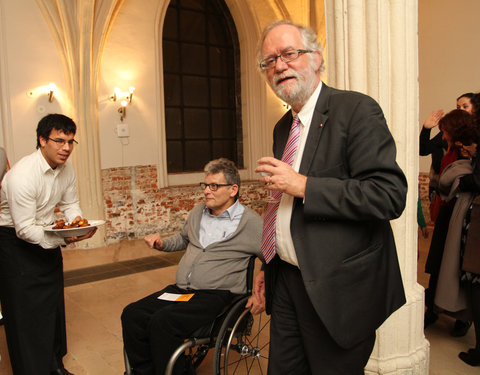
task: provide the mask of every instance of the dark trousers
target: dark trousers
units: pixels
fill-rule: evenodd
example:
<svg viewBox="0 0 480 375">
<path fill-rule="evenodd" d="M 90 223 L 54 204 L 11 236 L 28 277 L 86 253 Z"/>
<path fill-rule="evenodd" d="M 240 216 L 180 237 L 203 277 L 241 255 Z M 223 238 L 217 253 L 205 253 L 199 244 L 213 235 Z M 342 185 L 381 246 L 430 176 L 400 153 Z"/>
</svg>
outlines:
<svg viewBox="0 0 480 375">
<path fill-rule="evenodd" d="M 331 337 L 313 307 L 305 289 L 299 268 L 282 261 L 279 261 L 273 295 L 271 310 L 270 352 L 268 373 L 272 375 L 301 375 L 305 374 L 338 375 L 357 375 L 364 374 L 364 368 L 367 363 L 374 346 L 375 338 L 375 332 L 366 340 L 349 349 L 341 348 Z M 361 324 L 361 317 L 359 317 L 359 324 Z"/>
<path fill-rule="evenodd" d="M 62 358 L 66 353 L 66 340 L 63 277 L 63 262 L 60 248 L 54 249 L 44 249 L 37 245 L 31 244 L 17 238 L 14 230 L 10 228 L 0 227 L 0 297 L 8 347 L 12 369 L 15 375 L 47 375 L 52 370 L 62 366 Z"/>
<path fill-rule="evenodd" d="M 212 322 L 215 318 L 232 300 L 233 294 L 228 291 L 212 290 L 186 290 L 179 288 L 175 285 L 171 285 L 161 290 L 127 306 L 122 313 L 122 323 L 124 346 L 134 374 L 149 375 L 163 375 L 169 359 L 178 346 L 182 344 L 186 338 L 198 329 Z M 181 294 L 194 293 L 193 297 L 188 302 L 174 302 L 161 300 L 157 297 L 165 292 Z M 174 367 L 174 374 L 182 373 L 185 363 L 180 359 Z"/>
</svg>

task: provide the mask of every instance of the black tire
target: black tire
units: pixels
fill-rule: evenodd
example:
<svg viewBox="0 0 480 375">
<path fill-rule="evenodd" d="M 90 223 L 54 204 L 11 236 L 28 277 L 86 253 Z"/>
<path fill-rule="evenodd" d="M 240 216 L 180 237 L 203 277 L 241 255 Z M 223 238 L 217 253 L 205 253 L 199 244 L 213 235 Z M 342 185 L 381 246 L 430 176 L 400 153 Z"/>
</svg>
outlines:
<svg viewBox="0 0 480 375">
<path fill-rule="evenodd" d="M 270 318 L 264 313 L 257 315 L 252 315 L 248 309 L 244 309 L 248 297 L 234 305 L 225 319 L 219 332 L 216 342 L 214 357 L 214 374 L 219 375 L 229 375 L 252 374 L 259 375 L 267 373 L 269 346 L 269 340 Z"/>
</svg>

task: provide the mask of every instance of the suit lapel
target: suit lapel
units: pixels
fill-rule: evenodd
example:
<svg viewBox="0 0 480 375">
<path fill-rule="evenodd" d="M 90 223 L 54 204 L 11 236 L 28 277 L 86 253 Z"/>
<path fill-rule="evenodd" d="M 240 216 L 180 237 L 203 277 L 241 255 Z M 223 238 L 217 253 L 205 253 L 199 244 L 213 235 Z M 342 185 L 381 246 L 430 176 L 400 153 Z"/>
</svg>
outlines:
<svg viewBox="0 0 480 375">
<path fill-rule="evenodd" d="M 275 144 L 274 145 L 274 157 L 280 160 L 282 159 L 284 149 L 286 145 L 293 120 L 292 112 L 288 111 L 279 121 L 275 130 L 277 135 L 274 137 Z"/>
<path fill-rule="evenodd" d="M 308 134 L 299 171 L 300 174 L 307 175 L 310 166 L 315 155 L 317 155 L 320 137 L 325 126 L 326 126 L 328 118 L 328 104 L 331 93 L 331 89 L 323 83 L 320 95 L 317 101 Z"/>
</svg>

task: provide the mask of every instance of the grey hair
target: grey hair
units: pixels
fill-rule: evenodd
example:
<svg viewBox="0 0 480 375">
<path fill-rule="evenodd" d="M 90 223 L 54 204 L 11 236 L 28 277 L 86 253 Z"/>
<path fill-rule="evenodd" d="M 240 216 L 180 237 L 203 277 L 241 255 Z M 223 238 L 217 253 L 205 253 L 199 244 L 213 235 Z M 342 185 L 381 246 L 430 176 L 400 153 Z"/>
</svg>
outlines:
<svg viewBox="0 0 480 375">
<path fill-rule="evenodd" d="M 238 186 L 238 192 L 235 198 L 236 200 L 239 195 L 240 185 L 241 179 L 237 168 L 234 163 L 230 160 L 225 158 L 218 158 L 220 159 L 215 159 L 207 163 L 204 168 L 204 172 L 207 174 L 216 174 L 222 172 L 228 184 L 234 184 Z"/>
<path fill-rule="evenodd" d="M 323 56 L 323 48 L 321 44 L 317 41 L 318 38 L 316 34 L 311 28 L 299 25 L 289 20 L 280 20 L 274 22 L 266 27 L 263 32 L 258 44 L 257 49 L 257 59 L 259 64 L 263 59 L 262 50 L 263 44 L 268 33 L 274 28 L 281 25 L 289 25 L 295 27 L 300 31 L 301 35 L 302 41 L 306 49 L 317 52 L 320 52 L 322 60 L 321 64 L 318 70 L 321 74 L 325 69 L 325 64 Z M 309 54 L 309 57 L 312 64 L 314 59 L 313 55 Z"/>
</svg>

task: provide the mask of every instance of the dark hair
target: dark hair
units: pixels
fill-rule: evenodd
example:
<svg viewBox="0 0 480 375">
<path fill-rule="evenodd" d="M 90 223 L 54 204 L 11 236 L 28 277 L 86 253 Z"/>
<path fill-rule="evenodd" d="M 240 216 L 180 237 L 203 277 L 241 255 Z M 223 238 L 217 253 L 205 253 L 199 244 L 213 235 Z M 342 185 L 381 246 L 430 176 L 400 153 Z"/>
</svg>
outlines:
<svg viewBox="0 0 480 375">
<path fill-rule="evenodd" d="M 459 96 L 456 100 L 457 101 L 462 98 L 464 97 L 469 99 L 473 99 L 472 98 L 474 95 L 474 93 L 470 92 L 466 93 L 465 93 Z"/>
<path fill-rule="evenodd" d="M 471 98 L 471 103 L 473 108 L 472 113 L 473 114 L 475 123 L 480 127 L 480 93 L 475 93 Z"/>
<path fill-rule="evenodd" d="M 224 158 L 220 158 L 211 161 L 206 164 L 203 171 L 207 174 L 216 174 L 222 172 L 228 184 L 236 184 L 238 187 L 238 191 L 236 197 L 235 195 L 235 200 L 238 199 L 240 188 L 240 183 L 241 179 L 237 168 L 233 162 L 228 159 Z"/>
<path fill-rule="evenodd" d="M 37 150 L 40 146 L 40 142 L 39 138 L 42 137 L 47 141 L 53 129 L 60 131 L 67 135 L 71 134 L 75 135 L 76 131 L 76 125 L 72 119 L 68 117 L 61 114 L 49 114 L 42 118 L 38 123 L 36 131 L 37 135 Z"/>
<path fill-rule="evenodd" d="M 452 143 L 454 143 L 458 141 L 465 145 L 470 145 L 473 143 L 478 143 L 479 137 L 479 130 L 476 124 L 475 124 L 473 116 L 467 112 L 459 109 L 456 109 L 451 111 L 439 120 L 439 126 L 440 130 L 445 131 L 450 135 Z"/>
</svg>

